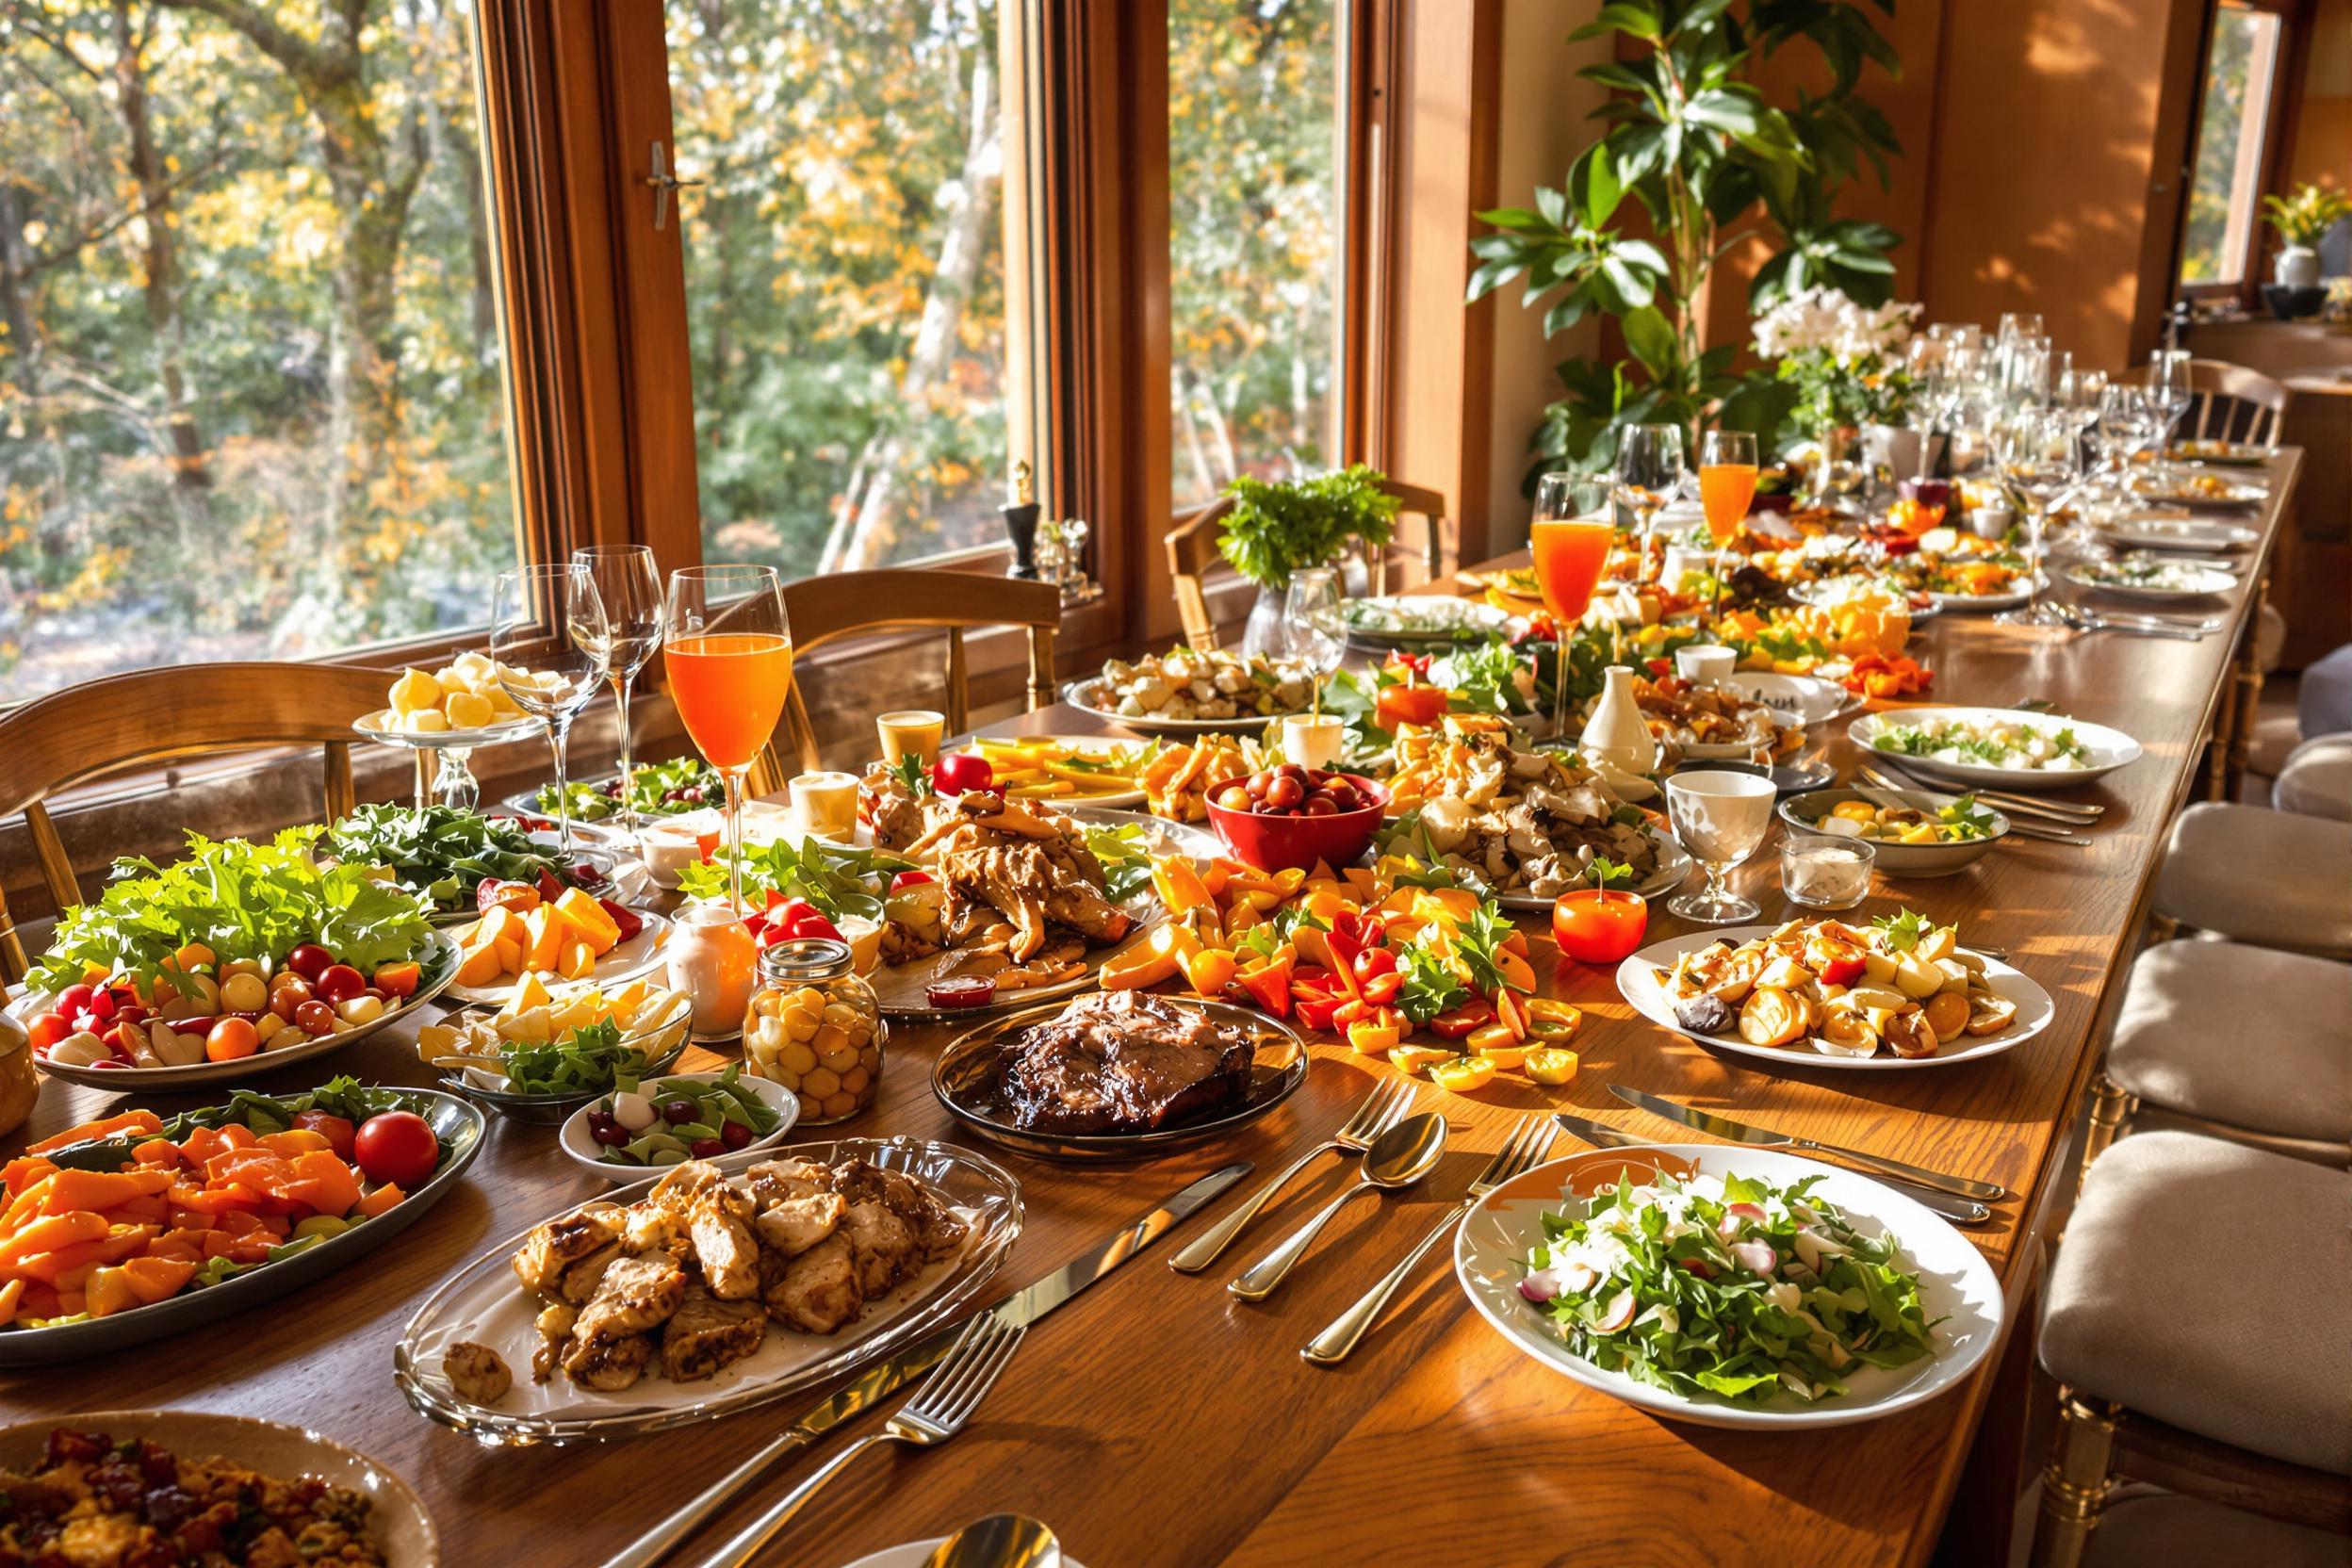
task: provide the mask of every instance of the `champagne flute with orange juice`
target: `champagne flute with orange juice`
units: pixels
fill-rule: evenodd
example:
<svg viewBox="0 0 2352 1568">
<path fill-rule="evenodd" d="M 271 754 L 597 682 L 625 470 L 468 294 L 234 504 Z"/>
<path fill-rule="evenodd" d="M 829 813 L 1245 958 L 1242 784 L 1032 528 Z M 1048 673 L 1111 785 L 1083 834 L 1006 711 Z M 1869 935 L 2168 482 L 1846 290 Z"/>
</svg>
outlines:
<svg viewBox="0 0 2352 1568">
<path fill-rule="evenodd" d="M 741 913 L 742 807 L 747 770 L 768 742 L 784 710 L 792 686 L 792 643 L 777 574 L 771 566 L 743 564 L 689 567 L 672 573 L 666 609 L 666 639 L 663 653 L 673 700 L 689 735 L 707 761 L 721 774 L 725 787 L 724 815 L 731 906 Z"/>
<path fill-rule="evenodd" d="M 1540 593 L 1555 625 L 1554 736 L 1565 735 L 1568 674 L 1575 631 L 1592 597 L 1616 539 L 1608 482 L 1591 475 L 1561 472 L 1544 475 L 1539 482 L 1530 544 Z"/>
<path fill-rule="evenodd" d="M 1759 473 L 1756 437 L 1752 433 L 1718 429 L 1707 432 L 1703 438 L 1699 474 L 1702 502 L 1709 533 L 1715 546 L 1712 572 L 1714 586 L 1710 613 L 1720 607 L 1725 548 L 1738 532 L 1753 502 Z"/>
</svg>

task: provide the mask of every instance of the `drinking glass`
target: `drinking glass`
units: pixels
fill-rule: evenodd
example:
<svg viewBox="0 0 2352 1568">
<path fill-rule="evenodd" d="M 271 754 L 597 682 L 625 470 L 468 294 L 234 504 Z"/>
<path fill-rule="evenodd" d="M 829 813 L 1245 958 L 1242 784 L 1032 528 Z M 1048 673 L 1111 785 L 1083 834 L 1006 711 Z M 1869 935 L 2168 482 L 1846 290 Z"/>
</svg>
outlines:
<svg viewBox="0 0 2352 1568">
<path fill-rule="evenodd" d="M 2180 350 L 2158 350 L 2152 354 L 2146 384 L 2149 408 L 2162 422 L 2155 467 L 2159 478 L 2169 486 L 2177 478 L 2168 458 L 2174 430 L 2194 400 L 2190 351 Z"/>
<path fill-rule="evenodd" d="M 1725 875 L 1756 852 L 1770 830 L 1777 790 L 1770 778 L 1754 774 L 1716 769 L 1676 772 L 1665 783 L 1670 822 L 1679 842 L 1704 868 L 1707 879 L 1700 892 L 1679 893 L 1667 901 L 1669 911 L 1697 923 L 1723 924 L 1755 920 L 1761 911 L 1755 902 L 1731 893 L 1724 884 Z"/>
<path fill-rule="evenodd" d="M 2028 410 L 2017 412 L 1995 430 L 1995 456 L 2004 487 L 2014 498 L 2027 524 L 2029 559 L 2027 604 L 1993 617 L 2005 625 L 2067 625 L 2059 606 L 2043 606 L 2038 597 L 2046 560 L 2049 515 L 2080 489 L 2082 482 L 2075 452 L 2073 430 L 2062 413 Z"/>
<path fill-rule="evenodd" d="M 1642 557 L 1639 580 L 1648 581 L 1648 548 L 1656 516 L 1678 494 L 1684 476 L 1683 429 L 1678 425 L 1647 424 L 1625 427 L 1619 433 L 1612 480 L 1612 498 L 1636 516 L 1635 535 Z"/>
<path fill-rule="evenodd" d="M 568 860 L 575 852 L 569 811 L 567 745 L 570 725 L 604 682 L 611 634 L 595 580 L 584 564 L 534 564 L 500 573 L 494 583 L 490 650 L 500 684 L 520 710 L 541 720 L 547 732 L 554 762 L 561 850 Z"/>
<path fill-rule="evenodd" d="M 686 729 L 705 760 L 723 776 L 730 906 L 741 911 L 742 805 L 747 770 L 768 742 L 789 698 L 792 677 L 792 642 L 777 573 L 766 565 L 727 564 L 679 569 L 670 577 L 663 653 L 673 698 Z"/>
<path fill-rule="evenodd" d="M 1710 609 L 1719 608 L 1723 573 L 1724 551 L 1749 512 L 1758 481 L 1759 469 L 1756 439 L 1752 433 L 1719 429 L 1707 432 L 1702 440 L 1699 474 L 1701 497 L 1707 528 L 1715 547 L 1712 567 L 1714 589 Z"/>
<path fill-rule="evenodd" d="M 609 642 L 606 651 L 607 678 L 613 686 L 618 705 L 619 737 L 618 765 L 621 783 L 621 825 L 632 837 L 641 825 L 634 802 L 631 692 L 635 677 L 660 646 L 663 618 L 662 589 L 654 555 L 648 546 L 590 546 L 574 550 L 573 561 L 587 569 L 603 605 Z"/>
<path fill-rule="evenodd" d="M 1287 585 L 1282 612 L 1282 633 L 1289 661 L 1313 676 L 1311 715 L 1319 718 L 1319 697 L 1323 685 L 1339 667 L 1345 653 L 1347 631 L 1342 613 L 1342 591 L 1337 573 L 1330 567 L 1295 570 Z"/>
<path fill-rule="evenodd" d="M 1553 734 L 1565 736 L 1565 706 L 1574 634 L 1597 588 L 1615 541 L 1615 527 L 1609 512 L 1612 487 L 1593 475 L 1557 471 L 1541 477 L 1529 539 L 1540 593 L 1555 625 Z"/>
</svg>

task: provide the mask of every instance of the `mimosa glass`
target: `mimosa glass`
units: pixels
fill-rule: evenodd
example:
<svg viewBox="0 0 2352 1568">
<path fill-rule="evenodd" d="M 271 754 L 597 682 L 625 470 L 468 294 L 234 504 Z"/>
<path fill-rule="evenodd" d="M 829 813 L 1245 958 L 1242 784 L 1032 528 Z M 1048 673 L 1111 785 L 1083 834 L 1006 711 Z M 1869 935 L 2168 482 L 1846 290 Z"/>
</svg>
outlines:
<svg viewBox="0 0 2352 1568">
<path fill-rule="evenodd" d="M 1555 625 L 1554 736 L 1565 736 L 1565 706 L 1574 633 L 1591 603 L 1617 535 L 1611 517 L 1589 515 L 1589 509 L 1607 505 L 1608 489 L 1590 476 L 1558 472 L 1542 477 L 1529 543 L 1541 594 Z"/>
<path fill-rule="evenodd" d="M 1752 433 L 1713 429 L 1703 436 L 1699 472 L 1701 498 L 1709 533 L 1715 547 L 1712 572 L 1714 586 L 1710 610 L 1720 609 L 1725 548 L 1737 534 L 1752 504 L 1758 481 L 1759 468 L 1756 437 Z"/>
<path fill-rule="evenodd" d="M 618 706 L 621 825 L 633 837 L 641 825 L 634 799 L 631 695 L 634 678 L 661 645 L 663 618 L 663 595 L 653 550 L 642 545 L 587 547 L 574 550 L 573 562 L 588 570 L 605 610 L 607 677 L 614 690 Z"/>
<path fill-rule="evenodd" d="M 682 569 L 672 574 L 667 604 L 664 657 L 673 698 L 687 731 L 705 760 L 723 776 L 730 906 L 741 913 L 742 807 L 747 770 L 767 743 L 784 710 L 792 683 L 792 643 L 776 571 L 765 565 L 712 565 Z"/>
</svg>

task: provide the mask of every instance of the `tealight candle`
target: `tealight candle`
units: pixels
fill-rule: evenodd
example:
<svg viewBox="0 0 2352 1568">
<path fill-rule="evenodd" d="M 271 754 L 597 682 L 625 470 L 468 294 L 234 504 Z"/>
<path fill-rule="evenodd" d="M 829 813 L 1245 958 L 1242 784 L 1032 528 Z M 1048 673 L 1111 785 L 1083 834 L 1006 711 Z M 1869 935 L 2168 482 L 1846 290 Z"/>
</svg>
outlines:
<svg viewBox="0 0 2352 1568">
<path fill-rule="evenodd" d="M 1875 856 L 1875 846 L 1865 841 L 1823 834 L 1790 837 L 1784 842 L 1782 863 L 1784 891 L 1794 902 L 1813 908 L 1844 909 L 1860 903 L 1869 892 Z"/>
<path fill-rule="evenodd" d="M 687 906 L 674 916 L 671 937 L 665 947 L 668 985 L 691 998 L 693 1034 L 701 1038 L 721 1038 L 742 1030 L 755 975 L 757 953 L 754 938 L 738 911 L 723 902 Z"/>
<path fill-rule="evenodd" d="M 1734 673 L 1738 657 L 1736 650 L 1726 646 L 1711 645 L 1693 645 L 1677 649 L 1674 656 L 1676 671 L 1685 678 L 1696 683 L 1705 684 L 1722 680 Z"/>
<path fill-rule="evenodd" d="M 2015 524 L 2015 514 L 2011 509 L 2004 507 L 1979 507 L 1968 513 L 1969 526 L 1975 533 L 1986 539 L 1999 540 L 2005 538 Z"/>
<path fill-rule="evenodd" d="M 879 714 L 876 719 L 878 738 L 883 760 L 894 768 L 906 755 L 915 756 L 926 766 L 937 760 L 944 733 L 944 714 L 931 710 L 894 710 Z"/>
<path fill-rule="evenodd" d="M 858 780 L 855 776 L 836 771 L 799 775 L 790 781 L 790 798 L 806 832 L 826 838 L 847 838 L 855 833 Z"/>
<path fill-rule="evenodd" d="M 1328 770 L 1335 767 L 1340 758 L 1345 731 L 1344 722 L 1337 715 L 1289 715 L 1282 722 L 1282 748 L 1285 760 L 1312 770 Z"/>
</svg>

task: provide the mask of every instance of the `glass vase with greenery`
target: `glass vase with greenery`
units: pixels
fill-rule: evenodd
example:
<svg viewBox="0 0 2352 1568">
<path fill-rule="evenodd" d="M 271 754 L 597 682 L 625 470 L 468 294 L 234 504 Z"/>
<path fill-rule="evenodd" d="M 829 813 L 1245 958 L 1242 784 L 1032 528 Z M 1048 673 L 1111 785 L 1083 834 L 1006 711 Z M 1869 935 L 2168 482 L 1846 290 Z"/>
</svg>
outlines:
<svg viewBox="0 0 2352 1568">
<path fill-rule="evenodd" d="M 1895 268 L 1886 253 L 1900 237 L 1882 224 L 1835 218 L 1833 197 L 1868 158 L 1884 186 L 1900 147 L 1886 118 L 1857 91 L 1867 61 L 1899 75 L 1900 59 L 1866 11 L 1892 14 L 1890 0 L 1612 0 L 1571 38 L 1616 37 L 1628 56 L 1578 73 L 1616 93 L 1596 114 L 1609 128 L 1572 162 L 1562 187 L 1538 188 L 1535 206 L 1480 214 L 1497 232 L 1474 239 L 1473 302 L 1524 275 L 1527 305 L 1550 298 L 1543 327 L 1549 336 L 1593 314 L 1617 318 L 1630 361 L 1570 358 L 1557 368 L 1568 394 L 1548 407 L 1526 484 L 1548 469 L 1602 470 L 1613 461 L 1618 429 L 1629 424 L 1713 422 L 1756 433 L 1765 446 L 1794 403 L 1797 390 L 1768 374 L 1733 371 L 1737 345 L 1704 346 L 1705 286 L 1719 259 L 1753 237 L 1773 249 L 1751 285 L 1751 304 L 1759 310 L 1789 292 L 1826 283 L 1869 306 L 1887 299 Z M 1753 79 L 1765 60 L 1792 45 L 1818 51 L 1827 71 L 1827 87 L 1785 109 L 1769 105 Z M 1638 203 L 1657 241 L 1626 232 L 1626 196 Z"/>
<path fill-rule="evenodd" d="M 1223 520 L 1218 546 L 1227 562 L 1261 590 L 1245 635 L 1244 653 L 1268 652 L 1279 624 L 1282 596 L 1293 573 L 1302 568 L 1340 564 L 1351 543 L 1384 547 L 1392 536 L 1399 503 L 1382 488 L 1385 476 L 1366 466 L 1357 466 L 1291 481 L 1271 482 L 1246 475 L 1235 478 L 1225 489 L 1234 503 Z"/>
</svg>

